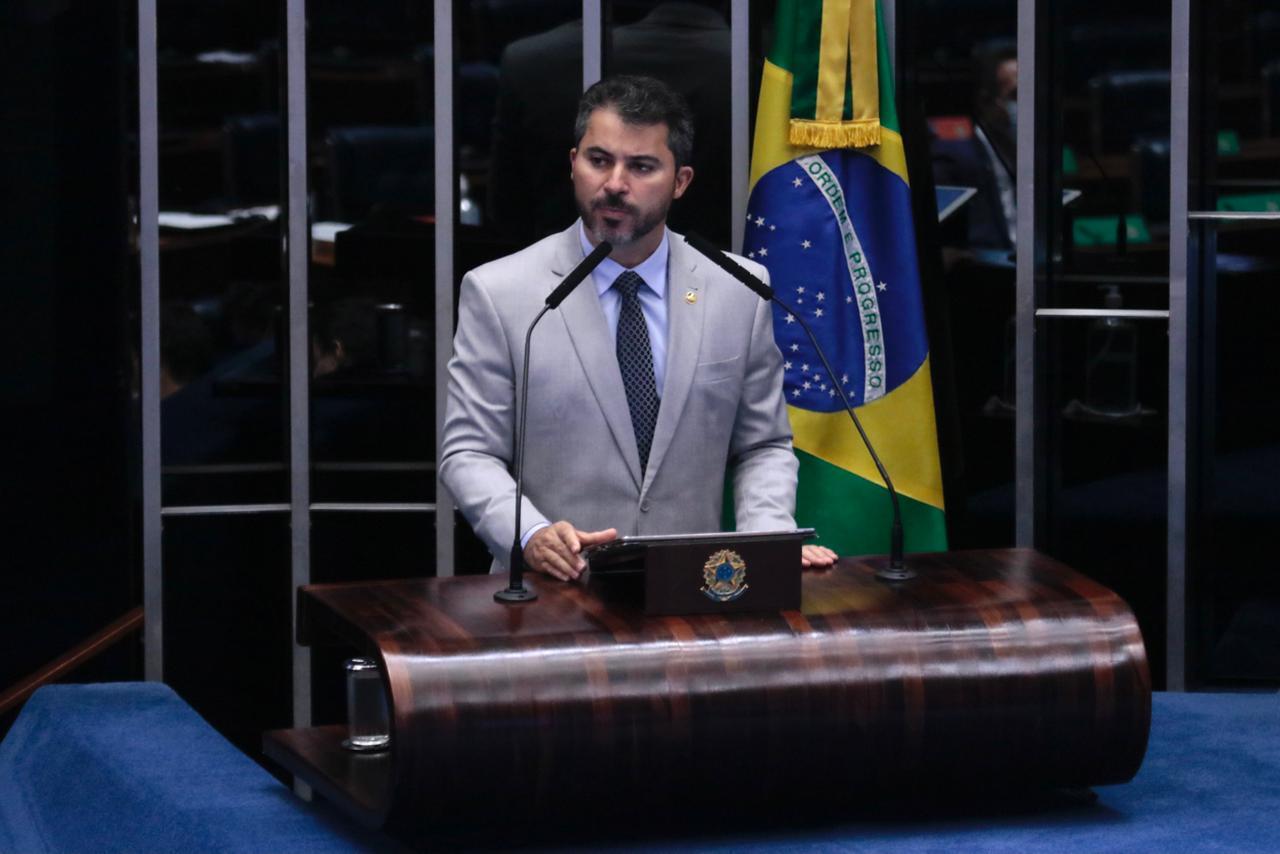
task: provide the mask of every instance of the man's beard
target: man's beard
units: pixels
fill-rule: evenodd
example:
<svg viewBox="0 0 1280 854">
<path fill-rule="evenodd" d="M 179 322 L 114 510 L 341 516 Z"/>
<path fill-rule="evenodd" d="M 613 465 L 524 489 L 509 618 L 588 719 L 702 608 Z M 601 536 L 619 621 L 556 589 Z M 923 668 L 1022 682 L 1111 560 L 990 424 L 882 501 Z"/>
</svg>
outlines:
<svg viewBox="0 0 1280 854">
<path fill-rule="evenodd" d="M 665 220 L 670 203 L 646 213 L 619 197 L 607 194 L 590 202 L 588 206 L 578 203 L 579 213 L 590 235 L 598 242 L 606 240 L 616 247 L 628 246 L 650 233 Z M 605 207 L 624 210 L 633 224 L 629 229 L 621 226 L 611 227 L 604 222 L 604 216 L 598 213 L 596 209 Z"/>
</svg>

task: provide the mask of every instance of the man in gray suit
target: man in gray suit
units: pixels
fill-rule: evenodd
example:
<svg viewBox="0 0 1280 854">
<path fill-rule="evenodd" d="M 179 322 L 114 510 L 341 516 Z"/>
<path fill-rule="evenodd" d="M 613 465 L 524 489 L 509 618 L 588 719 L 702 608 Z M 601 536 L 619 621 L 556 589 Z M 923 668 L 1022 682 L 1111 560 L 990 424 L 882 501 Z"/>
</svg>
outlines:
<svg viewBox="0 0 1280 854">
<path fill-rule="evenodd" d="M 726 471 L 731 474 L 737 530 L 792 530 L 797 468 L 782 391 L 782 359 L 774 341 L 770 307 L 666 229 L 667 211 L 691 183 L 692 120 L 682 99 L 659 81 L 642 77 L 614 77 L 595 84 L 582 96 L 570 158 L 571 176 L 581 220 L 562 232 L 468 273 L 462 286 L 440 460 L 442 480 L 475 530 L 499 561 L 505 560 L 514 532 L 513 434 L 526 329 L 553 288 L 602 240 L 613 244 L 612 254 L 534 332 L 530 367 L 521 538 L 528 567 L 564 580 L 576 579 L 585 567 L 581 550 L 623 534 L 685 533 L 719 529 Z M 829 565 L 836 556 L 823 547 L 805 546 L 805 565 Z M 764 268 L 742 261 L 764 279 Z"/>
</svg>

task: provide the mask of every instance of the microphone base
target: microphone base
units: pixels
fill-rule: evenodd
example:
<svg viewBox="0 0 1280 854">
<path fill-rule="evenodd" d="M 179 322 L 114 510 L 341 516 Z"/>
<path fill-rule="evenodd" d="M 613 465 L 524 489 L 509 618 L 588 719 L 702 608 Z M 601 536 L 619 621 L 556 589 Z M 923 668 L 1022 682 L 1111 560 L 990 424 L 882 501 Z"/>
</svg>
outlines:
<svg viewBox="0 0 1280 854">
<path fill-rule="evenodd" d="M 522 603 L 534 601 L 538 598 L 537 592 L 529 588 L 523 586 L 516 588 L 509 587 L 499 591 L 494 594 L 494 600 L 501 603 L 508 604 Z"/>
<path fill-rule="evenodd" d="M 898 566 L 886 565 L 876 571 L 875 577 L 882 582 L 895 583 L 907 582 L 913 579 L 918 575 L 915 571 L 905 566 Z"/>
</svg>

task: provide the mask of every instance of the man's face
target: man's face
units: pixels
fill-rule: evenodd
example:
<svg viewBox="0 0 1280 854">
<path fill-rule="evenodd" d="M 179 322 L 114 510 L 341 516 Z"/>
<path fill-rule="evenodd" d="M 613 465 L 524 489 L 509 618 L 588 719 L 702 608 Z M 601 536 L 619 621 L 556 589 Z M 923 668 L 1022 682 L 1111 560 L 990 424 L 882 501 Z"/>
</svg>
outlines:
<svg viewBox="0 0 1280 854">
<path fill-rule="evenodd" d="M 646 248 L 651 252 L 660 243 L 662 232 L 656 228 L 664 223 L 672 201 L 684 194 L 694 172 L 688 165 L 676 170 L 674 156 L 667 144 L 668 127 L 665 123 L 645 126 L 628 124 L 611 108 L 600 108 L 591 113 L 586 130 L 577 148 L 571 151 L 571 173 L 577 206 L 592 242 L 608 241 L 625 256 Z"/>
</svg>

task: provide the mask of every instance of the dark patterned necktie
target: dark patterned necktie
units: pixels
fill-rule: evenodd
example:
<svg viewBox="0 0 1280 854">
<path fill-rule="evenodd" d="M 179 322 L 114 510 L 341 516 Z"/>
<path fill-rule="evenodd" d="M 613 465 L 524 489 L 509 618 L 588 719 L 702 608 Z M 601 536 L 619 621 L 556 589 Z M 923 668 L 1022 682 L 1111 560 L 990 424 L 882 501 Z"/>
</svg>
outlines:
<svg viewBox="0 0 1280 854">
<path fill-rule="evenodd" d="M 659 407 L 659 400 L 656 389 L 652 351 L 646 323 L 637 294 L 638 288 L 644 285 L 643 279 L 633 271 L 624 271 L 616 280 L 614 284 L 622 299 L 616 335 L 616 350 L 638 448 L 642 472 L 646 469 Z"/>
</svg>

